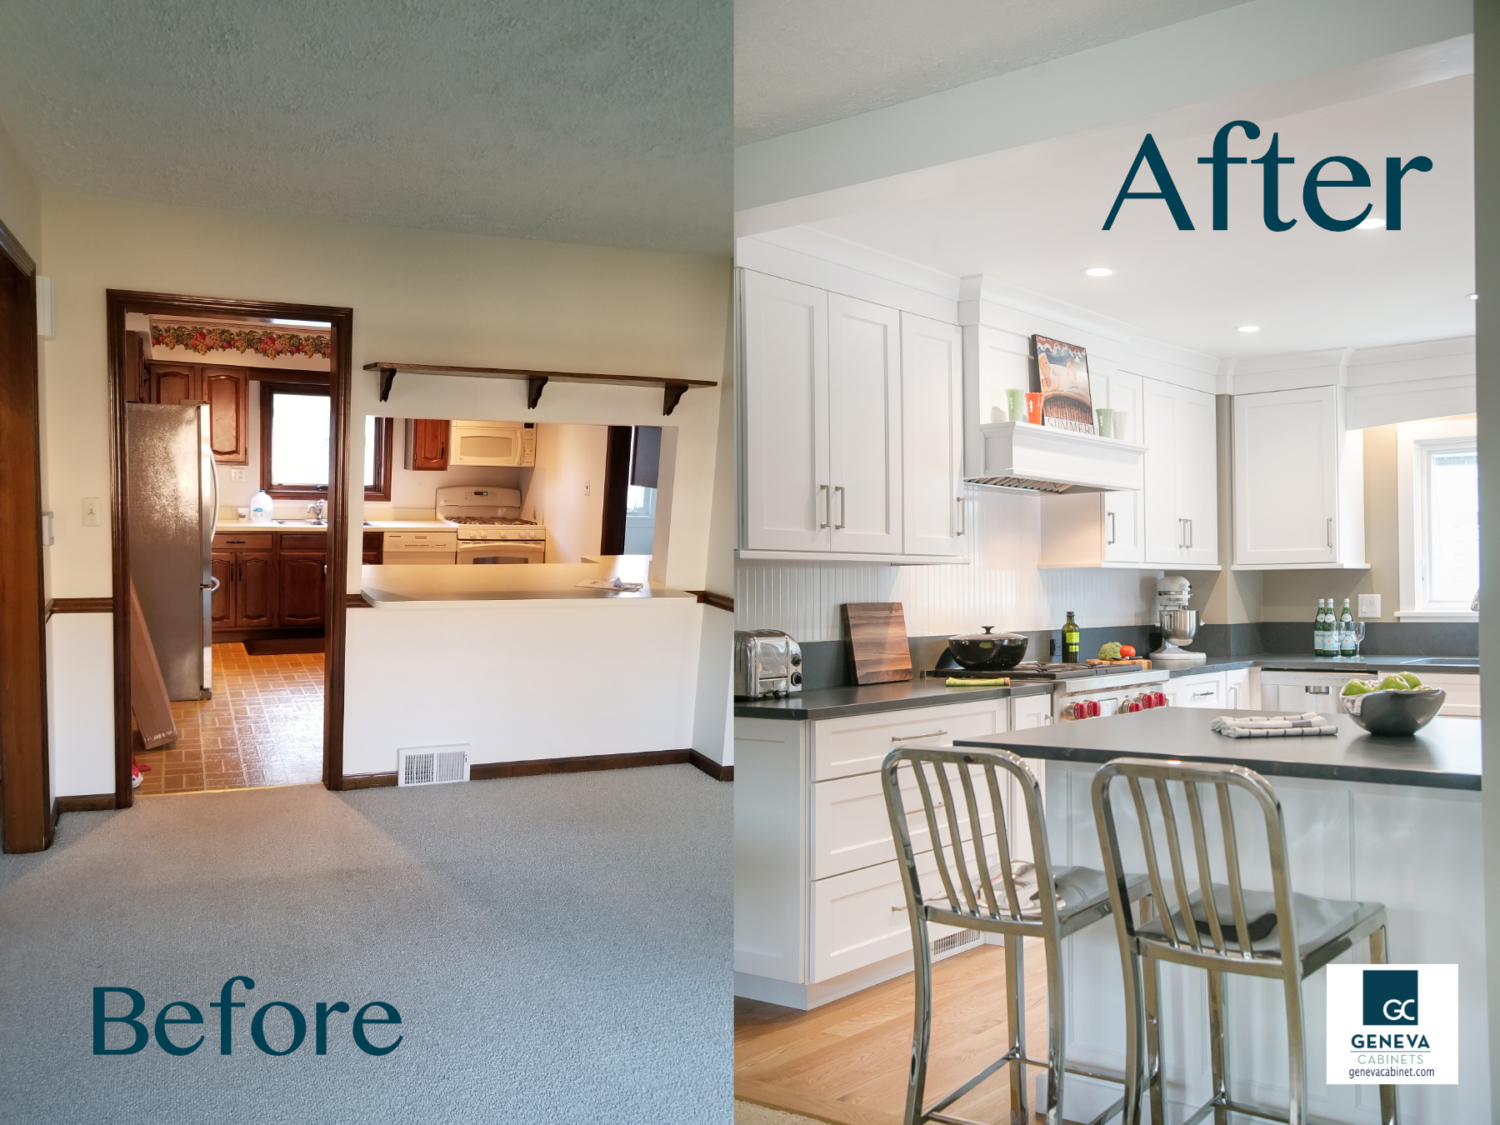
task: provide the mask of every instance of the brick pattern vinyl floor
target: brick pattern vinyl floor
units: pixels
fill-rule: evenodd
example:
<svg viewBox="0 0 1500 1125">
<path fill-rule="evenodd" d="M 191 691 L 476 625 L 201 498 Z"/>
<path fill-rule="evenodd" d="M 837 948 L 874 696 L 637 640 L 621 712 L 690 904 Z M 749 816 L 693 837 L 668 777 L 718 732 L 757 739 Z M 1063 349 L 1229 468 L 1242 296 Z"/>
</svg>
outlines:
<svg viewBox="0 0 1500 1125">
<path fill-rule="evenodd" d="M 324 659 L 322 653 L 267 656 L 248 656 L 243 644 L 213 645 L 213 700 L 174 702 L 171 707 L 181 736 L 175 744 L 157 751 L 136 750 L 138 762 L 151 767 L 135 794 L 143 796 L 305 783 L 321 781 L 323 758 Z"/>
</svg>

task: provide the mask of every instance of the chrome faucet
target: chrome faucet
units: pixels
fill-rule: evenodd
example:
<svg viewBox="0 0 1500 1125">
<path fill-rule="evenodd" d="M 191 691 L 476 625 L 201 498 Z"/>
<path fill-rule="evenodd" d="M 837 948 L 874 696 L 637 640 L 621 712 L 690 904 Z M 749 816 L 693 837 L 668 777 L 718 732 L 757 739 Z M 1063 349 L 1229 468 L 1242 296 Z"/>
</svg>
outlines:
<svg viewBox="0 0 1500 1125">
<path fill-rule="evenodd" d="M 320 499 L 308 505 L 307 511 L 312 518 L 314 522 L 321 523 L 325 522 L 325 512 L 326 500 Z"/>
</svg>

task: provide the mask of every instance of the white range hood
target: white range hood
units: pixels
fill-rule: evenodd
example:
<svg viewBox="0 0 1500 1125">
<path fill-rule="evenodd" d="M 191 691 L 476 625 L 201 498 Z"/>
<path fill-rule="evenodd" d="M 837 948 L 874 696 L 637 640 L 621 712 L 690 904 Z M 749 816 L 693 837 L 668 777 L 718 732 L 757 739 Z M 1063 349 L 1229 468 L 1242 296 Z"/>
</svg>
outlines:
<svg viewBox="0 0 1500 1125">
<path fill-rule="evenodd" d="M 1014 421 L 981 425 L 982 471 L 966 477 L 968 483 L 1066 494 L 1136 490 L 1143 488 L 1143 457 L 1147 447 L 1111 439 L 1026 423 Z"/>
</svg>

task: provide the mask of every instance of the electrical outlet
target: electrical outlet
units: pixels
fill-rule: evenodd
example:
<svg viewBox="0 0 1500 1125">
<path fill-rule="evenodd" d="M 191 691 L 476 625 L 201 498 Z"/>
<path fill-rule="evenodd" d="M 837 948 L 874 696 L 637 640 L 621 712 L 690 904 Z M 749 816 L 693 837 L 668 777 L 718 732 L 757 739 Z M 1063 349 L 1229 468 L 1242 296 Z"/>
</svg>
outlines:
<svg viewBox="0 0 1500 1125">
<path fill-rule="evenodd" d="M 591 487 L 592 483 L 591 480 L 585 480 L 584 493 L 585 497 L 591 496 Z"/>
<path fill-rule="evenodd" d="M 1378 618 L 1382 616 L 1381 603 L 1381 594 L 1358 594 L 1358 617 L 1363 618 Z"/>
<path fill-rule="evenodd" d="M 244 482 L 246 479 L 246 470 L 243 468 L 233 468 L 230 473 L 230 479 L 234 482 Z"/>
<path fill-rule="evenodd" d="M 82 522 L 84 526 L 100 526 L 102 503 L 101 498 L 91 497 L 82 499 Z"/>
</svg>

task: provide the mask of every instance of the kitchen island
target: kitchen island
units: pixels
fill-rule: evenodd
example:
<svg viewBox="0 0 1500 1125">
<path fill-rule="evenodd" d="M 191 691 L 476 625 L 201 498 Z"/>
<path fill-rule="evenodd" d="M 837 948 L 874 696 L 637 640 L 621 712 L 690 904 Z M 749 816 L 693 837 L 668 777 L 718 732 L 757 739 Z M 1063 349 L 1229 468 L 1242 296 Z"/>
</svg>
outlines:
<svg viewBox="0 0 1500 1125">
<path fill-rule="evenodd" d="M 1230 739 L 1208 729 L 1218 710 L 1167 708 L 957 740 L 954 745 L 1011 750 L 1043 773 L 1052 864 L 1102 867 L 1090 787 L 1099 764 L 1122 755 L 1234 763 L 1267 775 L 1279 797 L 1285 818 L 1291 884 L 1295 891 L 1335 899 L 1383 902 L 1389 911 L 1389 962 L 1458 964 L 1460 985 L 1458 1086 L 1402 1086 L 1399 1103 L 1406 1124 L 1490 1121 L 1481 859 L 1480 722 L 1440 716 L 1411 739 L 1370 737 L 1346 715 L 1329 716 L 1340 726 L 1337 737 Z M 1064 949 L 1069 1063 L 1120 1071 L 1123 1066 L 1123 1000 L 1120 962 L 1114 926 L 1105 921 L 1070 938 Z M 1228 988 L 1231 1094 L 1239 1101 L 1285 1109 L 1285 1017 L 1276 984 L 1232 976 Z M 1173 965 L 1163 965 L 1163 1067 L 1171 1120 L 1208 1098 L 1207 1001 L 1204 974 Z M 1325 1084 L 1326 975 L 1318 973 L 1303 984 L 1309 1103 L 1314 1116 L 1341 1122 L 1379 1121 L 1376 1088 Z M 1087 1120 L 1118 1096 L 1118 1088 L 1070 1077 L 1068 1117 Z M 1269 889 L 1263 835 L 1242 829 L 1241 854 L 1247 887 Z M 1122 824 L 1133 816 L 1128 803 L 1115 802 Z M 1143 869 L 1141 857 L 1125 856 L 1128 869 Z M 1365 960 L 1363 945 L 1340 960 Z M 1247 827 L 1254 813 L 1234 802 Z"/>
<path fill-rule="evenodd" d="M 618 557 L 595 564 L 512 566 L 365 566 L 361 573 L 361 602 L 347 614 L 344 774 L 351 785 L 392 784 L 402 748 L 465 747 L 475 777 L 687 760 L 692 741 L 703 608 L 693 595 L 648 582 L 644 557 Z M 580 588 L 578 581 L 643 580 L 642 590 L 630 592 Z"/>
</svg>

